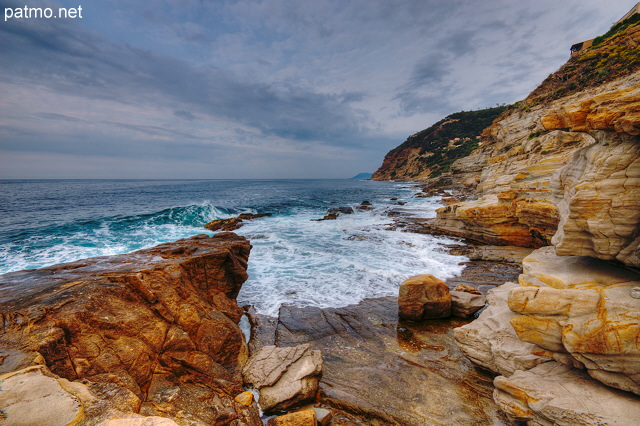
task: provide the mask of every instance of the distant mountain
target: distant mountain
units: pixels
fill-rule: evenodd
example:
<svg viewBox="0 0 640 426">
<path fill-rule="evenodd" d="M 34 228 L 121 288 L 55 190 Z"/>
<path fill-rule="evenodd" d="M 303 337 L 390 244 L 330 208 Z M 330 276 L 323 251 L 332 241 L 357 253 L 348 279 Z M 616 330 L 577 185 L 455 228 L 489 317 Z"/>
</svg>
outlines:
<svg viewBox="0 0 640 426">
<path fill-rule="evenodd" d="M 360 173 L 350 179 L 355 180 L 367 180 L 371 178 L 372 177 L 372 173 Z"/>
</svg>

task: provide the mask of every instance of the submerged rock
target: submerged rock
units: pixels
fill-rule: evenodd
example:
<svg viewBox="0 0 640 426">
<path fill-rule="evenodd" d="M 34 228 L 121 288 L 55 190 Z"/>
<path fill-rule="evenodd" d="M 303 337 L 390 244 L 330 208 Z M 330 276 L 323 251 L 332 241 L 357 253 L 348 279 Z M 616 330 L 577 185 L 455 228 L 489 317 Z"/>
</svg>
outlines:
<svg viewBox="0 0 640 426">
<path fill-rule="evenodd" d="M 426 319 L 445 318 L 451 316 L 451 295 L 447 284 L 432 275 L 426 274 L 414 276 L 401 283 L 399 290 L 398 302 L 399 308 L 398 316 L 402 319 L 414 321 L 421 321 Z"/>
</svg>

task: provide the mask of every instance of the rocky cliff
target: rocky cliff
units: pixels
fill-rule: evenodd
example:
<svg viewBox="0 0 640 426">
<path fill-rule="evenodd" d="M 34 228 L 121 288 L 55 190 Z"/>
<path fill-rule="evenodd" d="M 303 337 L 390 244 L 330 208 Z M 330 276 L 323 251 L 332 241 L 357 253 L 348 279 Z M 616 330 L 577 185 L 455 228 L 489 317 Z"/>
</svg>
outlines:
<svg viewBox="0 0 640 426">
<path fill-rule="evenodd" d="M 439 209 L 433 228 L 494 243 L 543 246 L 523 260 L 523 271 L 518 283 L 505 284 L 489 298 L 491 305 L 474 323 L 455 330 L 457 345 L 474 362 L 499 374 L 495 381 L 494 401 L 514 420 L 537 424 L 635 424 L 640 416 L 640 276 L 637 269 L 640 265 L 640 71 L 624 72 L 614 67 L 617 78 L 584 87 L 564 97 L 551 96 L 557 76 L 550 79 L 515 110 L 509 111 L 484 132 L 485 144 L 468 158 L 454 164 L 454 169 L 477 177 L 477 199 Z M 608 49 L 623 55 L 637 50 L 640 39 L 636 21 L 612 36 L 594 51 L 586 50 L 584 62 Z M 611 47 L 617 36 L 621 38 L 617 48 Z M 475 162 L 482 162 L 483 166 L 466 167 Z"/>
<path fill-rule="evenodd" d="M 89 259 L 42 269 L 5 274 L 0 277 L 0 313 L 2 321 L 0 379 L 3 391 L 0 397 L 3 417 L 12 424 L 51 424 L 68 418 L 79 424 L 97 424 L 101 421 L 124 418 L 132 422 L 141 416 L 158 416 L 174 420 L 181 424 L 261 424 L 255 403 L 249 406 L 236 402 L 233 397 L 243 392 L 241 369 L 247 358 L 247 345 L 238 324 L 243 312 L 234 300 L 247 276 L 246 271 L 250 245 L 246 239 L 230 233 L 221 233 L 213 237 L 202 235 L 123 255 Z M 48 395 L 59 395 L 58 399 L 50 400 Z M 36 416 L 26 420 L 25 412 Z"/>
<path fill-rule="evenodd" d="M 559 228 L 555 243 L 559 254 L 577 254 L 594 256 L 609 260 L 616 259 L 628 265 L 638 265 L 638 216 L 637 201 L 640 197 L 638 186 L 638 153 L 640 125 L 640 23 L 633 19 L 628 25 L 619 27 L 594 47 L 573 58 L 549 78 L 525 100 L 510 107 L 491 125 L 484 130 L 476 148 L 467 156 L 454 160 L 448 172 L 426 181 L 428 187 L 441 186 L 457 190 L 465 201 L 448 205 L 438 210 L 436 219 L 425 225 L 429 231 L 454 235 L 494 245 L 510 245 L 538 248 L 549 244 Z M 406 173 L 407 164 L 394 169 L 387 167 L 381 176 L 413 177 Z M 394 151 L 400 157 L 406 142 Z M 385 163 L 391 161 L 388 154 Z M 562 87 L 559 82 L 568 82 Z"/>
<path fill-rule="evenodd" d="M 418 222 L 429 232 L 451 234 L 484 243 L 539 248 L 523 260 L 523 272 L 517 283 L 509 283 L 491 292 L 488 307 L 474 323 L 455 329 L 456 343 L 470 360 L 500 375 L 494 381 L 494 400 L 512 420 L 536 424 L 637 424 L 640 413 L 640 195 L 640 19 L 638 15 L 613 29 L 549 77 L 527 99 L 512 106 L 484 130 L 476 150 L 452 163 L 450 172 L 426 182 L 425 191 L 442 186 L 458 192 L 457 198 L 438 210 L 436 219 Z"/>
</svg>

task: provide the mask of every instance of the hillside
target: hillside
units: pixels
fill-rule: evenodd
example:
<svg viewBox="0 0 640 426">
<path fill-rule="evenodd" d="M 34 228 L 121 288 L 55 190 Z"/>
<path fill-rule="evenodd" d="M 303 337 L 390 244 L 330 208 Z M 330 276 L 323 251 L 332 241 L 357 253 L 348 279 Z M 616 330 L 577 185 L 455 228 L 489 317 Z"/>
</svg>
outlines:
<svg viewBox="0 0 640 426">
<path fill-rule="evenodd" d="M 437 176 L 448 171 L 452 163 L 457 159 L 468 155 L 479 146 L 480 135 L 484 129 L 492 123 L 507 107 L 496 107 L 474 111 L 465 111 L 454 113 L 439 121 L 432 126 L 409 137 L 404 143 L 390 151 L 386 156 L 382 165 L 373 175 L 372 180 L 422 180 Z"/>
</svg>

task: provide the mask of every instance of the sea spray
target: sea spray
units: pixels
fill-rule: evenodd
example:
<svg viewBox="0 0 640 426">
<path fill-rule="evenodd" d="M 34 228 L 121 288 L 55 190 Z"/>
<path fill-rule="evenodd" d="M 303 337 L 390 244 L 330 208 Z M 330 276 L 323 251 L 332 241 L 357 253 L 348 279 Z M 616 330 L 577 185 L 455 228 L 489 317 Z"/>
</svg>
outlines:
<svg viewBox="0 0 640 426">
<path fill-rule="evenodd" d="M 202 227 L 209 220 L 232 217 L 244 212 L 261 213 L 270 212 L 273 216 L 248 221 L 236 232 L 247 237 L 253 245 L 249 265 L 249 278 L 238 297 L 239 303 L 255 305 L 257 312 L 274 315 L 283 302 L 300 306 L 338 307 L 358 302 L 364 298 L 396 294 L 399 283 L 413 274 L 430 273 L 444 279 L 460 272 L 462 258 L 447 254 L 443 247 L 450 239 L 393 230 L 391 212 L 431 217 L 439 204 L 437 198 L 415 198 L 416 187 L 402 183 L 337 180 L 225 181 L 0 181 L 0 273 L 39 267 L 90 257 L 123 253 L 202 233 L 213 234 Z M 329 207 L 356 207 L 364 200 L 372 202 L 373 210 L 359 210 L 331 221 L 312 221 L 324 217 Z M 392 197 L 405 204 L 400 207 Z"/>
</svg>

